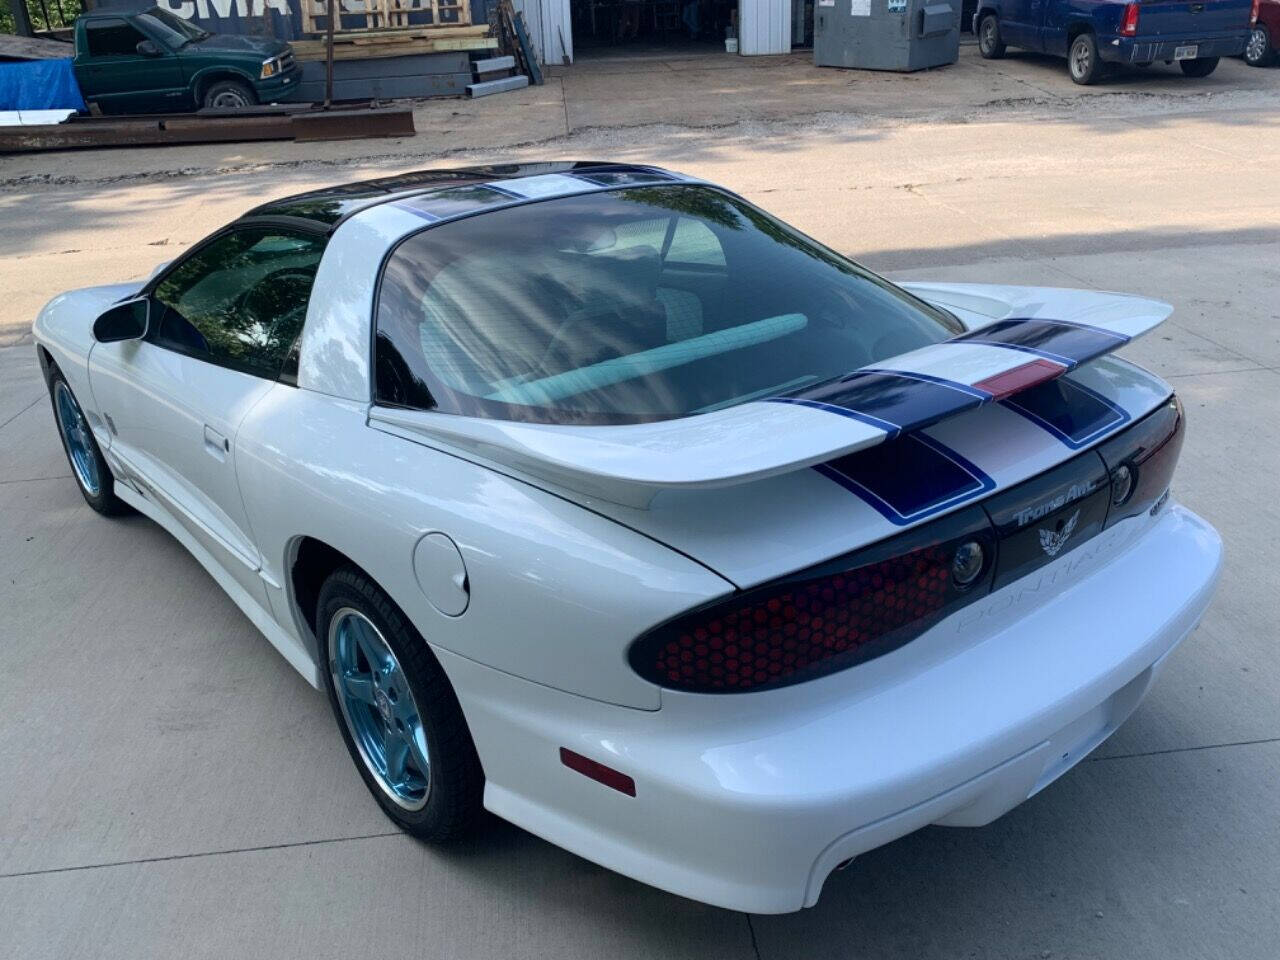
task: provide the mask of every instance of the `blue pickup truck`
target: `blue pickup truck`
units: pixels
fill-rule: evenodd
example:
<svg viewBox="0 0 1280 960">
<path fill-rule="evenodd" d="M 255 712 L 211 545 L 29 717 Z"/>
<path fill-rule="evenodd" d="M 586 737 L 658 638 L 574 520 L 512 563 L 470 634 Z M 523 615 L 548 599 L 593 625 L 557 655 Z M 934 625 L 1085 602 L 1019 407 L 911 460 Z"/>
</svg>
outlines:
<svg viewBox="0 0 1280 960">
<path fill-rule="evenodd" d="M 1178 62 L 1183 72 L 1190 77 L 1206 77 L 1215 69 L 1220 58 L 1241 55 L 1249 35 L 1251 10 L 1258 0 L 1073 0 L 979 0 L 973 23 L 981 55 L 989 60 L 1003 56 L 1007 45 L 1066 57 L 1071 78 L 1078 84 L 1095 83 L 1112 63 L 1148 66 L 1156 61 Z"/>
</svg>

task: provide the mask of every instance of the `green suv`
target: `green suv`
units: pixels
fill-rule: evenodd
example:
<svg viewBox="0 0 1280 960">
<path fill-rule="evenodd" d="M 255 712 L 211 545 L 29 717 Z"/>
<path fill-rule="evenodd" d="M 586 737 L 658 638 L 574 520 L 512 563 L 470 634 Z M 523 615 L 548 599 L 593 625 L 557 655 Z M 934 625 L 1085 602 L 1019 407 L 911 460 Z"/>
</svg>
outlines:
<svg viewBox="0 0 1280 960">
<path fill-rule="evenodd" d="M 85 101 L 96 102 L 104 113 L 170 112 L 203 107 L 234 108 L 289 99 L 296 90 L 301 71 L 287 42 L 236 35 L 216 35 L 157 7 L 138 13 L 99 11 L 78 17 L 75 24 L 74 72 Z"/>
</svg>

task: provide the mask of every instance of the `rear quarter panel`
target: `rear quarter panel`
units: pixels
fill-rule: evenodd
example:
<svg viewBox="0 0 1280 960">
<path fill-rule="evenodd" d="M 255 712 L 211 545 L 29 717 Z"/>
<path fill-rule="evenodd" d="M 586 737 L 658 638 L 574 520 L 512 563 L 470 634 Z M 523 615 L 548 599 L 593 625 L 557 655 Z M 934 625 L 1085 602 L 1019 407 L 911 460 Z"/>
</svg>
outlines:
<svg viewBox="0 0 1280 960">
<path fill-rule="evenodd" d="M 699 564 L 619 524 L 523 482 L 367 426 L 367 404 L 277 384 L 247 417 L 236 438 L 238 474 L 253 531 L 262 554 L 275 616 L 317 654 L 317 645 L 293 599 L 289 574 L 301 537 L 313 536 L 351 558 L 384 588 L 431 644 L 523 678 L 591 698 L 648 710 L 659 707 L 658 687 L 640 679 L 625 662 L 625 651 L 634 636 L 684 610 L 731 591 L 731 585 Z M 465 560 L 471 601 L 461 616 L 447 616 L 431 605 L 413 573 L 414 548 L 424 535 L 438 530 L 453 539 Z"/>
<path fill-rule="evenodd" d="M 1082 29 L 1089 29 L 1098 37 L 1101 45 L 1102 38 L 1117 35 L 1122 20 L 1125 3 L 1114 0 L 1051 0 L 1047 8 L 1044 24 L 1044 48 L 1046 52 L 1061 56 L 1067 55 L 1070 40 Z"/>
</svg>

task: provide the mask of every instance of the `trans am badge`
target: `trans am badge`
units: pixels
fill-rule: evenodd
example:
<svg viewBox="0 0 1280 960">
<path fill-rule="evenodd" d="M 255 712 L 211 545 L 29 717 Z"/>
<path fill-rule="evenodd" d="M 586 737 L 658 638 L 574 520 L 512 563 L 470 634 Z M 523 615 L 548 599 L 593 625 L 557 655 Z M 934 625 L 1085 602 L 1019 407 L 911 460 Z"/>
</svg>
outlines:
<svg viewBox="0 0 1280 960">
<path fill-rule="evenodd" d="M 1065 523 L 1060 530 L 1055 531 L 1042 528 L 1039 531 L 1039 540 L 1042 548 L 1048 556 L 1053 557 L 1060 551 L 1074 530 L 1078 521 L 1080 511 L 1078 509 Z"/>
</svg>

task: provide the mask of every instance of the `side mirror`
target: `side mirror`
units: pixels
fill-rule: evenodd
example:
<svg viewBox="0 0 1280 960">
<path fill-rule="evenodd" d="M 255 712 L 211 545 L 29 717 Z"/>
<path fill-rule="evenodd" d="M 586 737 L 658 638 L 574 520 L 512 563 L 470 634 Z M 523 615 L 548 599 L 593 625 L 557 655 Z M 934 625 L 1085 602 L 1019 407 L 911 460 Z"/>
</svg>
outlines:
<svg viewBox="0 0 1280 960">
<path fill-rule="evenodd" d="M 98 317 L 93 326 L 93 336 L 98 343 L 108 343 L 140 339 L 147 334 L 149 319 L 149 300 L 145 298 L 137 298 L 114 306 Z"/>
<path fill-rule="evenodd" d="M 142 40 L 136 46 L 136 51 L 139 55 L 147 57 L 157 57 L 163 55 L 160 49 L 152 40 Z"/>
</svg>

